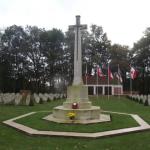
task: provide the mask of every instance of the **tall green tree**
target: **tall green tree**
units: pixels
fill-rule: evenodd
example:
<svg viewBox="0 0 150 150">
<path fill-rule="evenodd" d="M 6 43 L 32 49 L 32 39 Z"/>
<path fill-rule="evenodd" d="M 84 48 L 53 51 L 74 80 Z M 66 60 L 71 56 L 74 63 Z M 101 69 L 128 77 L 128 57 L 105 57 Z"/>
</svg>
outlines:
<svg viewBox="0 0 150 150">
<path fill-rule="evenodd" d="M 118 65 L 119 63 L 120 68 L 123 72 L 124 75 L 126 73 L 124 72 L 129 72 L 129 64 L 130 66 L 129 61 L 130 59 L 129 54 L 130 50 L 129 52 L 129 48 L 128 46 L 124 46 L 117 44 L 113 44 L 115 45 L 112 45 L 109 52 L 110 52 L 111 63 L 111 67 L 114 72 L 117 72 Z"/>
<path fill-rule="evenodd" d="M 97 65 L 106 64 L 110 56 L 109 55 L 109 51 L 111 44 L 107 37 L 107 34 L 104 32 L 102 27 L 101 26 L 93 25 L 90 28 L 90 32 L 86 31 L 82 31 L 81 33 L 82 37 L 82 54 L 83 70 L 83 74 L 85 74 L 86 70 L 86 64 L 88 67 L 88 73 L 90 73 L 91 69 L 94 65 Z M 73 67 L 74 43 L 74 33 L 73 31 L 69 31 L 67 32 L 66 33 L 66 42 L 67 56 L 69 56 L 70 59 L 69 60 L 68 67 L 70 71 L 70 76 L 73 77 Z"/>
<path fill-rule="evenodd" d="M 66 63 L 65 65 L 66 67 L 66 76 L 69 83 L 70 84 L 72 83 L 73 77 L 74 60 L 74 47 L 75 35 L 74 31 L 70 30 L 68 30 L 65 34 L 65 50 L 64 48 L 65 57 L 64 55 Z"/>
<path fill-rule="evenodd" d="M 123 81 L 124 90 L 129 90 L 130 88 L 130 82 L 128 78 L 126 78 L 126 72 L 130 72 L 130 60 L 129 62 L 130 58 L 129 55 L 130 51 L 128 46 L 124 46 L 119 44 L 116 44 L 112 45 L 109 52 L 110 52 L 111 63 L 110 64 L 112 72 L 118 72 L 118 67 L 120 68 L 121 74 Z"/>
<path fill-rule="evenodd" d="M 109 52 L 111 45 L 110 39 L 109 41 L 107 36 L 108 35 L 104 32 L 102 27 L 100 26 L 95 25 L 91 25 L 90 30 L 90 32 L 85 32 L 83 35 L 83 49 L 84 55 L 82 56 L 86 58 L 86 59 L 83 59 L 83 63 L 85 64 L 87 63 L 88 69 L 88 72 L 90 72 L 92 67 L 95 65 L 100 65 L 107 64 L 107 63 L 110 58 Z M 85 65 L 83 70 L 85 73 Z M 87 61 L 87 62 L 85 62 L 86 60 L 87 58 Z"/>
<path fill-rule="evenodd" d="M 53 30 L 45 31 L 43 32 L 40 37 L 40 41 L 42 46 L 41 46 L 44 56 L 46 63 L 46 68 L 45 68 L 47 72 L 47 79 L 50 83 L 51 87 L 52 86 L 54 85 L 53 80 L 54 82 L 54 78 L 57 74 L 57 76 L 62 75 L 60 76 L 64 77 L 66 73 L 66 69 L 65 60 L 66 62 L 64 51 L 64 35 L 62 31 L 57 29 L 51 29 Z"/>
<path fill-rule="evenodd" d="M 150 80 L 150 28 L 147 28 L 144 33 L 144 35 L 138 42 L 134 43 L 134 46 L 132 52 L 132 59 L 131 59 L 134 65 L 138 68 L 139 72 L 140 81 L 138 82 L 140 83 L 139 87 L 140 93 L 146 94 L 150 93 L 150 86 L 149 88 Z"/>
<path fill-rule="evenodd" d="M 103 63 L 107 63 L 108 57 L 109 59 L 109 54 L 110 44 L 111 44 L 107 37 L 107 34 L 104 32 L 102 27 L 101 26 L 93 25 L 91 27 L 90 39 L 88 47 L 89 51 L 91 55 L 91 61 L 94 62 L 99 63 L 97 64 Z"/>
<path fill-rule="evenodd" d="M 11 78 L 15 80 L 14 91 L 16 91 L 17 86 L 17 81 L 23 74 L 23 65 L 25 60 L 24 57 L 23 53 L 25 38 L 26 34 L 21 26 L 18 26 L 15 25 L 8 27 L 5 31 L 1 38 L 1 62 L 3 62 L 7 61 L 9 64 L 11 71 L 9 71 L 10 75 L 9 73 L 10 78 Z"/>
<path fill-rule="evenodd" d="M 42 47 L 41 45 L 40 37 L 43 31 L 43 29 L 41 29 L 35 26 L 27 26 L 25 29 L 26 34 L 27 32 L 26 41 L 26 42 L 24 46 L 24 55 L 26 58 L 26 65 L 24 67 L 25 71 L 24 74 L 26 74 L 26 77 L 29 82 L 30 80 L 30 87 L 32 91 L 39 92 L 40 88 L 40 85 L 45 84 L 45 68 L 44 64 L 45 60 Z"/>
</svg>

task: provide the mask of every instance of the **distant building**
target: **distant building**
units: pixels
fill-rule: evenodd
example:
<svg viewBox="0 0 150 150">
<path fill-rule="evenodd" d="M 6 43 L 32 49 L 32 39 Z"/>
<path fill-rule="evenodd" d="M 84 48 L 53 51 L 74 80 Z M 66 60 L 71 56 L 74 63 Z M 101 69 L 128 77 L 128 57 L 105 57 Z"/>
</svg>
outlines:
<svg viewBox="0 0 150 150">
<path fill-rule="evenodd" d="M 115 78 L 109 81 L 109 86 L 108 83 L 107 77 L 106 77 L 103 79 L 99 77 L 97 80 L 97 76 L 89 76 L 85 77 L 84 75 L 83 79 L 84 85 L 87 86 L 88 86 L 88 94 L 91 95 L 108 95 L 108 91 L 109 93 L 109 95 L 122 95 L 123 93 L 123 86 L 120 82 L 119 83 L 117 78 Z"/>
</svg>

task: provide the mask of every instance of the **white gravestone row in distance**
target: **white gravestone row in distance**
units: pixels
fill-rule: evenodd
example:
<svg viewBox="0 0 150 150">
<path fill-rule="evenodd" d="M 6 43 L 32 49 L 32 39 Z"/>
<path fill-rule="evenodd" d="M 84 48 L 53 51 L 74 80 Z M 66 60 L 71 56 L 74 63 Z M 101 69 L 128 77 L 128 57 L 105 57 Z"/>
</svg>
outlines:
<svg viewBox="0 0 150 150">
<path fill-rule="evenodd" d="M 139 102 L 140 103 L 145 104 L 146 102 L 148 106 L 149 105 L 150 107 L 150 95 L 146 95 L 132 94 L 134 95 L 129 95 L 128 97 L 134 100 Z"/>
<path fill-rule="evenodd" d="M 67 95 L 65 94 L 57 94 L 49 93 L 51 94 L 46 93 L 42 94 L 43 93 L 36 94 L 38 93 L 34 93 L 32 96 L 29 94 L 26 96 L 21 95 L 23 94 L 17 93 L 0 93 L 0 104 L 4 104 L 19 105 L 29 105 L 32 97 L 35 103 L 40 103 L 40 98 L 43 102 L 47 102 L 48 100 L 50 101 L 54 101 L 52 100 L 60 98 L 61 99 L 65 97 Z"/>
</svg>

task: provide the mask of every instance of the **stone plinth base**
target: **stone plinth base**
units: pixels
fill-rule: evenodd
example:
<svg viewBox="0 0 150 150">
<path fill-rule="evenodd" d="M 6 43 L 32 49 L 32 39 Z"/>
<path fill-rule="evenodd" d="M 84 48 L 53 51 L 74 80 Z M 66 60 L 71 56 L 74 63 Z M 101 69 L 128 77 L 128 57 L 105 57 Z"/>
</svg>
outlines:
<svg viewBox="0 0 150 150">
<path fill-rule="evenodd" d="M 53 109 L 53 114 L 48 117 L 50 119 L 47 119 L 55 122 L 64 123 L 76 123 L 91 122 L 95 123 L 100 121 L 101 120 L 100 107 L 94 106 L 93 107 L 91 103 L 88 99 L 88 87 L 81 85 L 74 85 L 67 88 L 67 99 L 63 104 L 62 106 L 58 106 L 54 108 Z M 68 114 L 70 113 L 74 113 L 75 115 L 75 117 L 73 119 L 69 118 Z"/>
<path fill-rule="evenodd" d="M 59 119 L 61 119 L 70 120 L 68 116 L 68 113 L 73 112 L 76 114 L 75 119 L 78 120 L 86 120 L 99 119 L 100 115 L 100 107 L 93 106 L 92 105 L 90 109 L 67 109 L 62 106 L 58 106 L 54 108 L 53 111 L 53 117 Z"/>
<path fill-rule="evenodd" d="M 45 120 L 54 122 L 59 123 L 68 123 L 83 124 L 87 124 L 98 123 L 107 122 L 111 121 L 111 119 L 110 115 L 104 114 L 99 114 L 99 118 L 98 119 L 86 120 L 75 120 L 77 119 L 73 120 L 63 119 L 54 118 L 53 115 L 54 114 L 51 114 L 43 118 Z"/>
<path fill-rule="evenodd" d="M 79 101 L 81 102 L 78 102 L 79 109 L 90 109 L 91 107 L 92 106 L 90 101 L 83 102 Z M 67 101 L 63 103 L 63 107 L 67 109 L 72 109 L 72 104 L 74 103 Z"/>
</svg>

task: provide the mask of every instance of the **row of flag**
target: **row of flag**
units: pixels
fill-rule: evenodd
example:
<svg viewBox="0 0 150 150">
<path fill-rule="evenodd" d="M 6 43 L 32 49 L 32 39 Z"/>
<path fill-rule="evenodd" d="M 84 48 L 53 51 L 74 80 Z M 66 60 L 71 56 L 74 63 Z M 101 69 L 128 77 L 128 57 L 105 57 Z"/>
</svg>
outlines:
<svg viewBox="0 0 150 150">
<path fill-rule="evenodd" d="M 121 72 L 119 68 L 118 67 L 118 72 L 116 72 L 113 76 L 113 73 L 112 73 L 110 68 L 108 66 L 108 71 L 107 69 L 109 80 L 110 80 L 114 79 L 114 75 L 117 77 L 120 82 L 122 82 Z M 92 76 L 96 75 L 94 74 L 97 73 L 97 76 L 103 79 L 105 79 L 105 76 L 103 72 L 102 71 L 101 67 L 98 65 L 97 64 L 96 71 L 93 67 L 91 73 Z"/>
<path fill-rule="evenodd" d="M 123 81 L 121 74 L 121 71 L 118 63 L 118 71 L 113 74 L 111 71 L 111 70 L 108 65 L 107 72 L 108 76 L 109 80 L 110 80 L 114 79 L 114 75 L 120 82 L 121 84 Z M 92 68 L 91 73 L 91 74 L 93 77 L 96 73 L 97 75 L 97 76 L 103 79 L 105 79 L 105 76 L 103 72 L 101 67 L 98 65 L 97 65 L 96 69 Z M 133 78 L 133 80 L 137 77 L 138 73 L 138 72 L 134 67 L 130 66 L 130 76 L 132 80 Z"/>
</svg>

